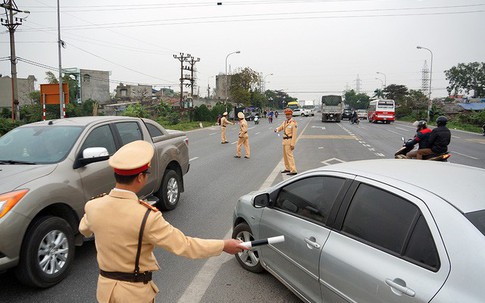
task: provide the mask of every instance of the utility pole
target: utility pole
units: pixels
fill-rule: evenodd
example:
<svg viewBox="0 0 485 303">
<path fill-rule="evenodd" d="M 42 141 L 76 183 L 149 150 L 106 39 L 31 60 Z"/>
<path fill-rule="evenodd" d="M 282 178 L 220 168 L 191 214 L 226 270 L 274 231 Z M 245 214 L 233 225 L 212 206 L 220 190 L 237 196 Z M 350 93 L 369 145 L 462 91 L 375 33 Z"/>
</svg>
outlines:
<svg viewBox="0 0 485 303">
<path fill-rule="evenodd" d="M 16 28 L 20 25 L 22 25 L 23 18 L 14 18 L 14 14 L 21 12 L 29 14 L 29 11 L 25 11 L 19 10 L 17 6 L 13 0 L 5 0 L 0 6 L 4 8 L 6 13 L 6 19 L 1 18 L 0 20 L 2 25 L 6 26 L 8 28 L 10 36 L 10 50 L 11 54 L 10 58 L 11 64 L 12 98 L 12 120 L 20 120 L 19 105 L 18 97 L 17 74 L 16 63 L 17 65 L 17 59 L 15 51 L 15 44 L 14 33 Z"/>
<path fill-rule="evenodd" d="M 65 45 L 63 40 L 61 40 L 60 31 L 60 7 L 59 0 L 57 0 L 57 10 L 58 32 L 58 48 L 59 70 L 59 91 L 60 113 L 60 119 L 66 118 L 65 117 L 65 102 L 63 90 L 62 69 L 61 52 L 61 48 Z"/>
<path fill-rule="evenodd" d="M 190 54 L 185 55 L 184 53 L 180 53 L 179 56 L 175 55 L 172 57 L 180 61 L 181 65 L 180 87 L 180 109 L 182 112 L 183 108 L 183 93 L 184 77 L 183 73 L 184 69 L 184 67 L 183 63 L 187 61 L 186 60 L 192 57 Z"/>
<path fill-rule="evenodd" d="M 190 77 L 188 80 L 190 81 L 191 91 L 191 96 L 193 99 L 194 91 L 194 84 L 195 80 L 194 75 L 194 65 L 201 60 L 199 59 L 201 58 L 196 58 L 192 57 L 189 59 L 185 61 L 190 64 L 190 69 L 189 69 L 191 73 Z"/>
</svg>

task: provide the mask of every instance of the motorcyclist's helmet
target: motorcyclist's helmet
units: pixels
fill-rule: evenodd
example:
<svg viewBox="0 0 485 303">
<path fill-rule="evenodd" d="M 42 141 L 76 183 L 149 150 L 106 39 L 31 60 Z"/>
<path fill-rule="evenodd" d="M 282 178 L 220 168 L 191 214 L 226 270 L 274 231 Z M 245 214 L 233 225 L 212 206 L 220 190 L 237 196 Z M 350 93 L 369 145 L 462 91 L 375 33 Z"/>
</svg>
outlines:
<svg viewBox="0 0 485 303">
<path fill-rule="evenodd" d="M 424 120 L 419 120 L 421 121 L 416 121 L 412 124 L 415 126 L 416 126 L 418 131 L 423 129 L 427 128 L 427 122 Z"/>
<path fill-rule="evenodd" d="M 447 118 L 444 116 L 439 116 L 436 121 L 437 126 L 445 126 L 447 123 Z"/>
</svg>

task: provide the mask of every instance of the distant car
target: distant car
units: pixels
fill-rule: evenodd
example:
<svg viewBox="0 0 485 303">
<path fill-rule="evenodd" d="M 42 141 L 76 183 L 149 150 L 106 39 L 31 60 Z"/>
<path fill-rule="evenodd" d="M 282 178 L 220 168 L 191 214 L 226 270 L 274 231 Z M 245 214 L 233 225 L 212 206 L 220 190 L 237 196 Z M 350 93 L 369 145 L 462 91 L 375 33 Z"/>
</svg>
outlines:
<svg viewBox="0 0 485 303">
<path fill-rule="evenodd" d="M 233 238 L 249 241 L 282 235 L 286 238 L 283 243 L 263 245 L 236 255 L 237 260 L 244 269 L 253 272 L 269 271 L 305 302 L 385 302 L 390 303 L 459 302 L 476 303 L 484 301 L 485 269 L 485 202 L 484 169 L 460 165 L 427 161 L 389 159 L 356 161 L 329 166 L 307 171 L 265 190 L 244 195 L 237 202 L 233 219 Z"/>
<path fill-rule="evenodd" d="M 367 110 L 363 109 L 359 109 L 357 110 L 357 114 L 360 120 L 361 119 L 367 119 L 367 114 L 368 114 Z"/>
<path fill-rule="evenodd" d="M 255 113 L 251 112 L 246 112 L 245 115 L 245 119 L 248 121 L 252 121 L 254 119 Z"/>
<path fill-rule="evenodd" d="M 349 119 L 349 121 L 352 116 L 352 110 L 350 109 L 344 109 L 342 113 L 342 120 L 345 119 Z"/>
<path fill-rule="evenodd" d="M 293 115 L 293 117 L 300 116 L 305 116 L 305 115 L 304 111 L 300 108 L 295 108 L 297 109 L 293 109 L 292 117 Z"/>
</svg>

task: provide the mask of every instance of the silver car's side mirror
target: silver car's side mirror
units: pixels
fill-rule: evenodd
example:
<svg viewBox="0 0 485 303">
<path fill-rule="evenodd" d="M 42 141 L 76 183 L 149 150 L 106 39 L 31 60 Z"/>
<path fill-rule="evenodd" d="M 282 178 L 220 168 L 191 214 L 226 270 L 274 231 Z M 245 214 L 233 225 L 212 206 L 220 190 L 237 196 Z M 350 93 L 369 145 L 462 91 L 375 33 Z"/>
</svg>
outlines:
<svg viewBox="0 0 485 303">
<path fill-rule="evenodd" d="M 83 152 L 83 157 L 81 157 L 85 159 L 88 158 L 95 158 L 100 157 L 109 156 L 109 154 L 106 148 L 102 147 L 89 147 L 91 148 L 86 148 Z"/>
<path fill-rule="evenodd" d="M 265 193 L 263 194 L 261 194 L 255 197 L 253 201 L 253 205 L 256 207 L 267 207 L 269 204 L 269 194 Z"/>
</svg>

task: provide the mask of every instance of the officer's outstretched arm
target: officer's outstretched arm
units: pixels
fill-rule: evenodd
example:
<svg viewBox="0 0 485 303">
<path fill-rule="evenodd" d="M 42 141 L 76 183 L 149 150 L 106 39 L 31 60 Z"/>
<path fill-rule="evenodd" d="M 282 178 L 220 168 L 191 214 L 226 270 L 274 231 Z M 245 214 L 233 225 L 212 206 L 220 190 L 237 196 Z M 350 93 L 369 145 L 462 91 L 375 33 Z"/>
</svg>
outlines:
<svg viewBox="0 0 485 303">
<path fill-rule="evenodd" d="M 223 251 L 230 254 L 234 254 L 242 252 L 244 250 L 248 250 L 248 248 L 246 246 L 242 245 L 242 241 L 237 239 L 228 239 L 224 240 L 224 246 Z"/>
</svg>

